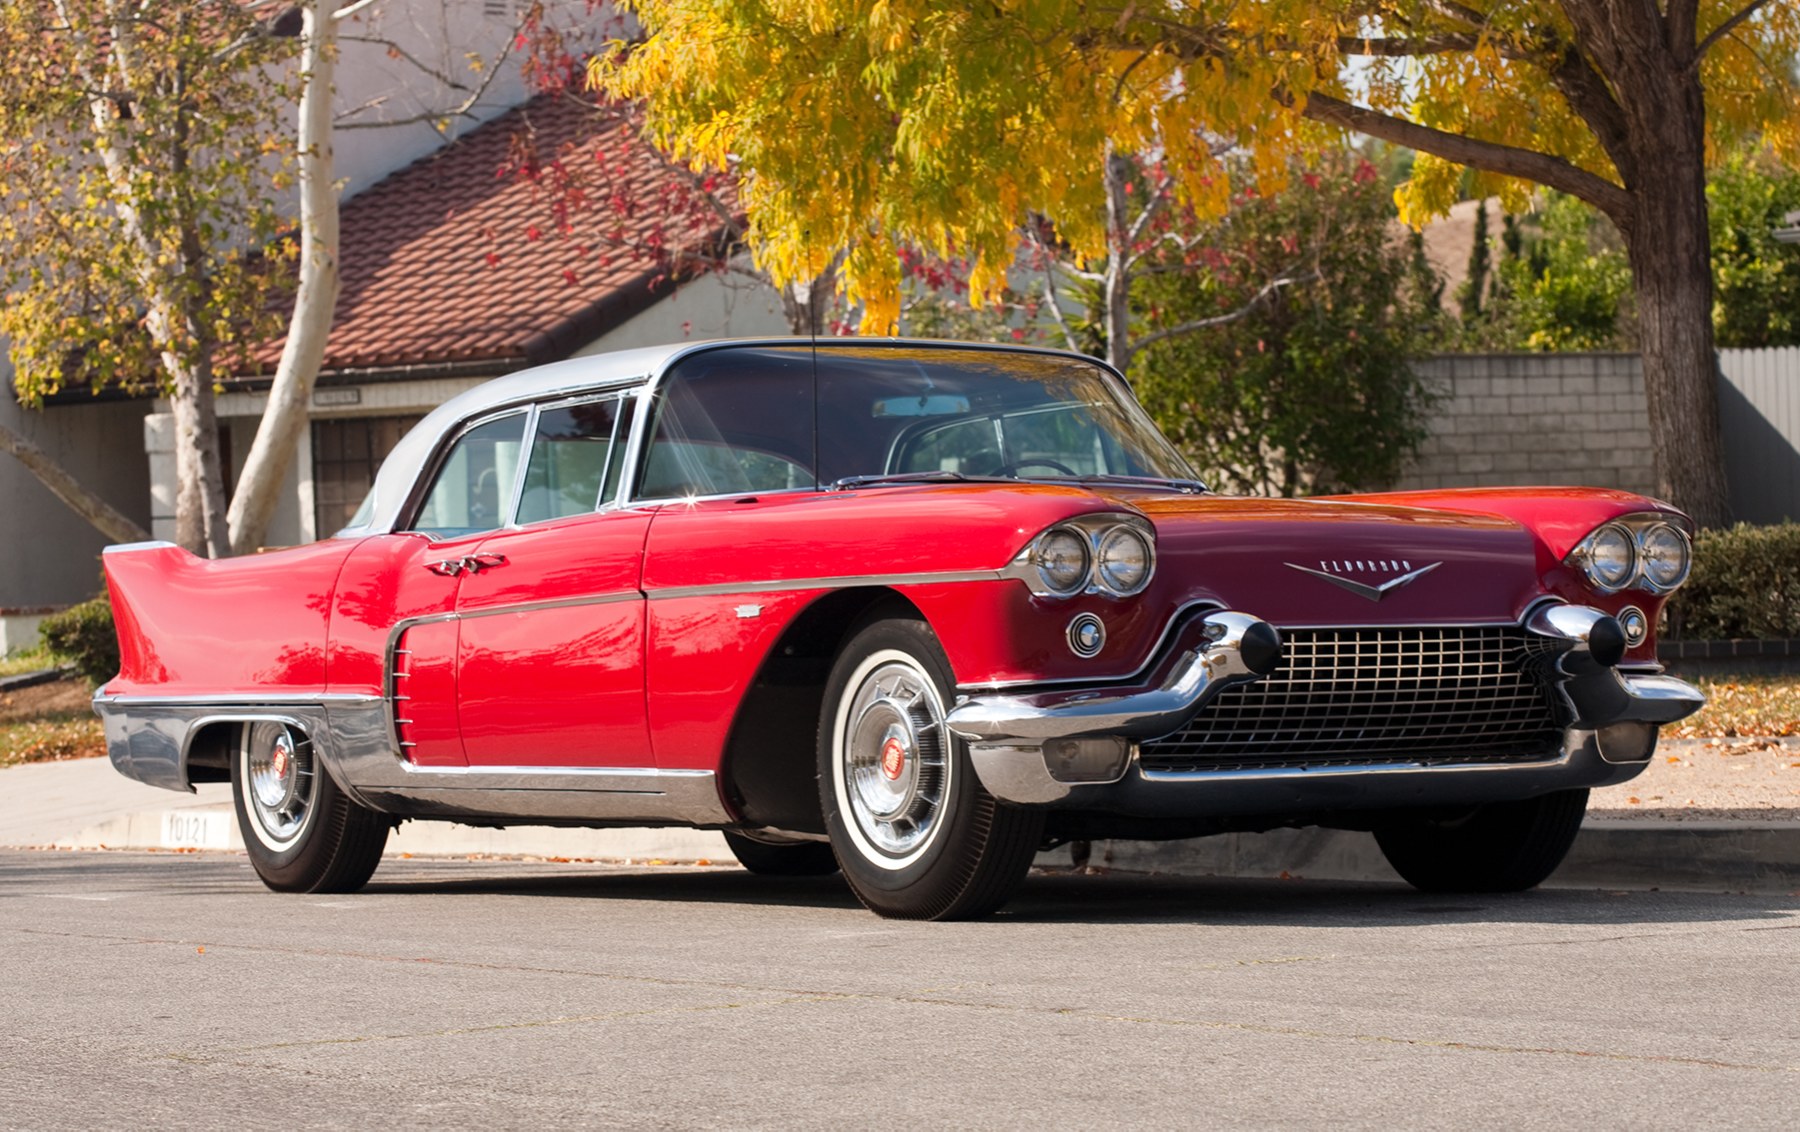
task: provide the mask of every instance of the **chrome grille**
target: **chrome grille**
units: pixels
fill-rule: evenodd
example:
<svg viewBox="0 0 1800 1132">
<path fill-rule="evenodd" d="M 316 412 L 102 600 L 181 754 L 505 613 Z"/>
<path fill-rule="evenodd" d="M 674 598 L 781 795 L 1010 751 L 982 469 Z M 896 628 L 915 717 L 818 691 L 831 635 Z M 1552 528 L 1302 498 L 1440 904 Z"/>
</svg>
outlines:
<svg viewBox="0 0 1800 1132">
<path fill-rule="evenodd" d="M 1535 641 L 1518 627 L 1284 629 L 1283 663 L 1270 677 L 1224 691 L 1181 732 L 1141 746 L 1141 763 L 1147 771 L 1207 771 L 1343 765 L 1537 761 L 1559 753 L 1563 731 Z"/>
</svg>

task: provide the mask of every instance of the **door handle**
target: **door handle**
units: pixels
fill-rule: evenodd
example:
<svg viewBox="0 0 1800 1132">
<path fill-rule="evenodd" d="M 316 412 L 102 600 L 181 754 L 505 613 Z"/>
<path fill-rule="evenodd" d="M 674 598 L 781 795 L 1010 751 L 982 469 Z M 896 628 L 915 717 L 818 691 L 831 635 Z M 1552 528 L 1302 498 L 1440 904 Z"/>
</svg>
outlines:
<svg viewBox="0 0 1800 1132">
<path fill-rule="evenodd" d="M 475 573 L 505 565 L 508 561 L 504 555 L 495 553 L 464 556 L 458 559 L 447 559 L 424 564 L 427 570 L 440 576 L 449 577 L 456 577 L 463 573 Z"/>
</svg>

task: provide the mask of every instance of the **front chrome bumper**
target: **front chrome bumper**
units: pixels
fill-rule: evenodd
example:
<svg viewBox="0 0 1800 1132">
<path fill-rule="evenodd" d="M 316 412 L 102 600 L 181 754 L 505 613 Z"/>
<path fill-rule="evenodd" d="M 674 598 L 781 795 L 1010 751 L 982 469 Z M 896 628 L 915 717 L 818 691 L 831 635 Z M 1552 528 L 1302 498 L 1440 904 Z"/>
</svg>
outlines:
<svg viewBox="0 0 1800 1132">
<path fill-rule="evenodd" d="M 1224 611 L 1207 615 L 1200 621 L 1204 642 L 1181 653 L 1162 678 L 1148 685 L 1122 689 L 1065 691 L 1018 695 L 977 695 L 964 700 L 949 712 L 946 721 L 953 732 L 972 743 L 1011 739 L 1046 739 L 1101 735 L 1147 740 L 1181 728 L 1222 689 L 1269 674 L 1280 661 L 1280 634 L 1268 623 L 1243 613 Z"/>
<path fill-rule="evenodd" d="M 971 762 L 987 791 L 1014 804 L 1096 809 L 1129 814 L 1198 816 L 1415 805 L 1467 804 L 1622 782 L 1642 771 L 1655 747 L 1656 728 L 1688 716 L 1705 704 L 1704 694 L 1677 678 L 1619 671 L 1625 636 L 1616 619 L 1589 607 L 1550 604 L 1528 617 L 1525 626 L 1569 719 L 1562 752 L 1556 758 L 1515 763 L 1382 760 L 1371 764 L 1176 772 L 1147 770 L 1139 764 L 1134 744 L 1173 733 L 1187 726 L 1223 689 L 1265 676 L 1279 664 L 1279 634 L 1265 622 L 1244 613 L 1218 611 L 1200 620 L 1205 641 L 1165 664 L 1160 678 L 1142 686 L 1017 694 L 976 694 L 961 701 L 946 717 L 952 732 L 968 742 Z M 1125 739 L 1115 773 L 1101 780 L 1058 775 L 1052 751 L 1076 742 Z"/>
</svg>

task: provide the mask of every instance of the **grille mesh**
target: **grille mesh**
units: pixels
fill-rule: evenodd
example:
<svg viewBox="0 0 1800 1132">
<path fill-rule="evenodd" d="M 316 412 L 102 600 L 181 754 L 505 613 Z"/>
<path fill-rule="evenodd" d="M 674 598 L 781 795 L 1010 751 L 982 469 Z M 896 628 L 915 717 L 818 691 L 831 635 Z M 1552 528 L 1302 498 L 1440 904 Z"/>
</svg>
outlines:
<svg viewBox="0 0 1800 1132">
<path fill-rule="evenodd" d="M 1141 760 L 1146 771 L 1238 770 L 1354 764 L 1508 762 L 1534 761 L 1554 756 L 1561 748 L 1562 730 L 1550 688 L 1534 660 L 1544 650 L 1518 627 L 1432 627 L 1428 628 L 1349 628 L 1283 631 L 1283 664 L 1271 677 L 1225 690 L 1182 732 L 1141 746 Z"/>
</svg>

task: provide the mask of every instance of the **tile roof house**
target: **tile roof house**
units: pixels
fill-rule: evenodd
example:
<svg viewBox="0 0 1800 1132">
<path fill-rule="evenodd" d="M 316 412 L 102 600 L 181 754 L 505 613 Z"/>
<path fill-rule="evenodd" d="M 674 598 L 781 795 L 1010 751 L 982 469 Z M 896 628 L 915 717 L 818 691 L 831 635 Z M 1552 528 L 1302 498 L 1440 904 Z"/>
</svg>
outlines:
<svg viewBox="0 0 1800 1132">
<path fill-rule="evenodd" d="M 543 159 L 589 160 L 603 146 L 641 199 L 665 187 L 670 175 L 615 123 L 604 122 L 569 100 L 540 95 L 344 201 L 340 216 L 341 290 L 314 401 L 311 435 L 302 438 L 291 493 L 277 511 L 268 542 L 278 546 L 330 535 L 353 511 L 383 456 L 417 417 L 468 386 L 515 370 L 583 353 L 694 337 L 787 332 L 775 292 L 703 276 L 676 288 L 655 260 L 610 249 L 656 241 L 709 239 L 712 225 L 691 220 L 672 233 L 656 208 L 576 217 L 569 235 L 557 234 L 552 202 L 539 183 L 513 173 L 519 137 L 528 132 Z M 230 383 L 218 402 L 228 466 L 242 466 L 264 404 L 267 378 Z M 152 478 L 153 534 L 165 538 L 173 528 L 172 420 L 158 413 L 145 424 Z M 272 373 L 283 343 L 276 338 L 257 353 L 266 373 Z M 585 247 L 578 233 L 596 221 L 608 226 L 607 238 Z"/>
</svg>

